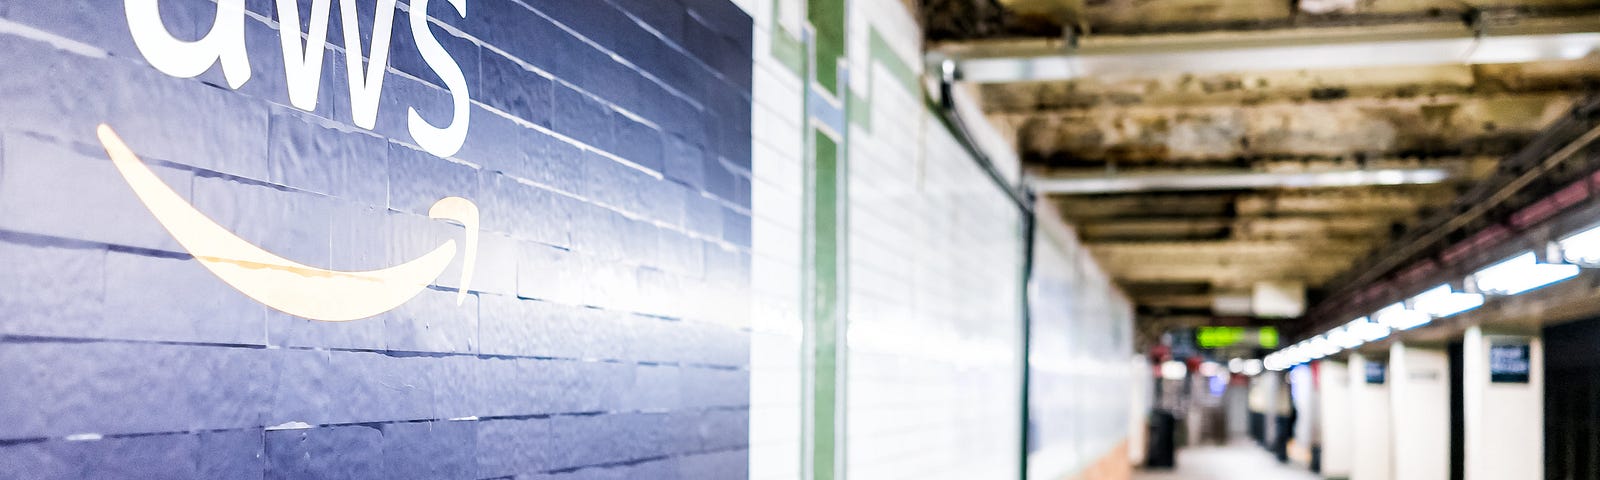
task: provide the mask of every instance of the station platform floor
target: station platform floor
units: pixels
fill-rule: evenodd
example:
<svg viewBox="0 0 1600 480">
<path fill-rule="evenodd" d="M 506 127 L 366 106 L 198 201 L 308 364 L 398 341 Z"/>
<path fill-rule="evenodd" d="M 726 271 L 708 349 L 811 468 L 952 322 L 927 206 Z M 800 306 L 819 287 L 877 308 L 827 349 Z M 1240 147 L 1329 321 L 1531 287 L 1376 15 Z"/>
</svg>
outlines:
<svg viewBox="0 0 1600 480">
<path fill-rule="evenodd" d="M 1279 463 L 1269 452 L 1248 441 L 1239 441 L 1223 446 L 1200 446 L 1184 448 L 1177 452 L 1176 468 L 1171 470 L 1136 471 L 1133 480 L 1320 480 L 1319 476 L 1301 467 Z"/>
</svg>

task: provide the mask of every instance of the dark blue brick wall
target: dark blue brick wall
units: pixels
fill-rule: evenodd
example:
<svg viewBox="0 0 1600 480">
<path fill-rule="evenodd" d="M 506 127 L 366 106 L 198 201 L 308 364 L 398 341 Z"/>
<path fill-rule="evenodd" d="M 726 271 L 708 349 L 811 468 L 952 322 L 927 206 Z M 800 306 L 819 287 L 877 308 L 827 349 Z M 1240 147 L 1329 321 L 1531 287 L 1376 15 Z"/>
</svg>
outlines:
<svg viewBox="0 0 1600 480">
<path fill-rule="evenodd" d="M 120 2 L 101 0 L 0 0 L 0 63 L 0 303 L 0 478 L 327 478 L 710 479 L 746 477 L 750 340 L 744 324 L 749 282 L 751 19 L 728 0 L 470 0 L 464 20 L 443 0 L 431 1 L 432 31 L 463 70 L 472 99 L 467 143 L 449 159 L 424 152 L 408 132 L 407 110 L 441 126 L 452 117 L 451 95 L 415 47 L 406 0 L 399 7 L 375 129 L 353 125 L 338 2 L 333 3 L 317 107 L 308 112 L 289 106 L 274 0 L 247 0 L 245 31 L 252 80 L 233 91 L 218 67 L 186 80 L 155 71 L 133 42 Z M 470 198 L 482 211 L 478 259 L 469 296 L 458 305 L 461 258 L 409 303 L 372 318 L 335 324 L 297 318 L 259 304 L 207 272 L 155 221 L 107 158 L 94 132 L 109 123 L 170 187 L 218 223 L 269 251 L 303 263 L 341 270 L 371 270 L 403 263 L 462 236 L 461 227 L 427 219 L 428 207 L 446 195 Z M 193 40 L 208 31 L 217 8 L 212 0 L 162 0 L 159 8 L 173 36 Z M 363 46 L 370 49 L 375 1 L 357 0 Z M 300 1 L 302 30 L 312 2 Z"/>
</svg>

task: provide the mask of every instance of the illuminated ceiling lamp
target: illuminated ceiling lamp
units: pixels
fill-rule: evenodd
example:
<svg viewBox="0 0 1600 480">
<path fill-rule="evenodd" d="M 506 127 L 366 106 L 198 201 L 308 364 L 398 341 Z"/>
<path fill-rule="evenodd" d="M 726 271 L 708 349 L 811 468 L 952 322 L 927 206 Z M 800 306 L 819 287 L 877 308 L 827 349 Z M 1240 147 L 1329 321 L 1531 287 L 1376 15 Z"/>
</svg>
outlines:
<svg viewBox="0 0 1600 480">
<path fill-rule="evenodd" d="M 1343 326 L 1333 328 L 1328 332 L 1325 335 L 1331 343 L 1341 349 L 1354 349 L 1367 341 L 1351 331 L 1351 326 L 1348 324 Z"/>
<path fill-rule="evenodd" d="M 1413 310 L 1424 313 L 1432 318 L 1444 318 L 1482 306 L 1484 301 L 1484 295 L 1475 293 L 1464 293 L 1454 292 L 1449 285 L 1445 284 L 1428 290 L 1412 298 Z"/>
<path fill-rule="evenodd" d="M 1390 327 L 1378 323 L 1367 317 L 1362 317 L 1348 323 L 1344 328 L 1349 337 L 1359 340 L 1358 344 L 1377 341 L 1387 337 L 1391 331 Z"/>
<path fill-rule="evenodd" d="M 1410 329 L 1430 322 L 1432 317 L 1423 312 L 1407 309 L 1403 303 L 1395 303 L 1376 312 L 1372 316 L 1375 322 L 1386 328 L 1398 331 Z"/>
<path fill-rule="evenodd" d="M 1310 348 L 1308 341 L 1302 341 L 1289 349 L 1291 353 L 1290 358 L 1291 366 L 1307 363 L 1315 358 L 1313 349 Z"/>
<path fill-rule="evenodd" d="M 1250 376 L 1256 376 L 1263 372 L 1264 365 L 1264 361 L 1256 359 L 1246 360 L 1243 369 L 1243 374 Z"/>
<path fill-rule="evenodd" d="M 1178 361 L 1167 361 L 1161 364 L 1160 372 L 1164 380 L 1182 380 L 1186 378 L 1188 371 L 1186 363 Z"/>
<path fill-rule="evenodd" d="M 1579 272 L 1579 267 L 1575 265 L 1539 263 L 1534 253 L 1530 251 L 1515 256 L 1509 259 L 1485 268 L 1471 275 L 1470 279 L 1481 293 L 1494 295 L 1515 295 L 1575 277 Z M 1589 255 L 1600 255 L 1600 245 L 1585 245 L 1599 241 L 1600 238 L 1579 238 L 1591 233 L 1585 232 L 1562 241 L 1563 249 L 1566 254 Z M 1565 244 L 1571 242 L 1577 249 L 1570 251 L 1565 250 Z"/>
<path fill-rule="evenodd" d="M 1308 341 L 1314 359 L 1319 359 L 1336 354 L 1342 349 L 1326 335 L 1322 335 L 1313 338 Z"/>
<path fill-rule="evenodd" d="M 1286 368 L 1285 362 L 1282 351 L 1267 355 L 1261 362 L 1261 366 L 1267 370 L 1274 371 L 1280 371 Z"/>
<path fill-rule="evenodd" d="M 1563 260 L 1569 263 L 1589 267 L 1600 267 L 1600 227 L 1595 227 L 1568 236 L 1558 241 L 1557 243 L 1562 252 Z"/>
</svg>

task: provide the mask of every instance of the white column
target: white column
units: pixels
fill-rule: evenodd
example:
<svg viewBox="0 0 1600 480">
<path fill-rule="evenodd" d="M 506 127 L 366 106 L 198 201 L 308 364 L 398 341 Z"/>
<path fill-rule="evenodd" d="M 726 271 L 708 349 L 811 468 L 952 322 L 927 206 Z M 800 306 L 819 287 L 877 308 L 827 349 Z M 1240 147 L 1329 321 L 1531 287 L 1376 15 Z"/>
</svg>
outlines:
<svg viewBox="0 0 1600 480">
<path fill-rule="evenodd" d="M 1355 430 L 1352 414 L 1354 400 L 1351 394 L 1350 370 L 1345 362 L 1328 360 L 1319 363 L 1320 415 L 1320 443 L 1322 476 L 1330 478 L 1342 478 L 1351 476 L 1354 443 L 1353 436 Z"/>
<path fill-rule="evenodd" d="M 1390 480 L 1394 478 L 1392 460 L 1389 392 L 1387 382 L 1372 384 L 1367 383 L 1365 373 L 1371 360 L 1359 354 L 1353 354 L 1350 359 L 1349 382 L 1352 452 L 1350 480 Z"/>
<path fill-rule="evenodd" d="M 1395 478 L 1409 480 L 1448 480 L 1450 473 L 1450 392 L 1448 355 L 1443 348 L 1425 348 L 1396 342 L 1391 347 L 1388 377 L 1391 387 L 1391 406 L 1393 414 L 1393 453 Z"/>
<path fill-rule="evenodd" d="M 1259 391 L 1251 393 L 1258 396 L 1259 413 L 1263 413 L 1264 423 L 1263 428 L 1265 444 L 1271 449 L 1278 437 L 1278 428 L 1276 419 L 1280 408 L 1285 408 L 1279 405 L 1279 389 L 1283 388 L 1282 372 L 1267 371 L 1255 377 L 1256 383 L 1253 388 Z"/>
<path fill-rule="evenodd" d="M 1294 442 L 1288 452 L 1292 460 L 1306 462 L 1305 466 L 1309 467 L 1313 452 L 1313 448 L 1317 444 L 1321 426 L 1318 420 L 1322 414 L 1315 377 L 1314 363 L 1290 369 L 1289 378 L 1290 399 L 1296 412 L 1293 429 L 1294 435 Z"/>
<path fill-rule="evenodd" d="M 1485 334 L 1480 326 L 1473 326 L 1465 333 L 1463 351 L 1465 480 L 1492 480 L 1516 478 L 1540 478 L 1544 475 L 1543 398 L 1543 355 L 1541 340 L 1535 336 L 1505 336 Z M 1499 344 L 1505 346 L 1528 345 L 1527 383 L 1492 382 L 1490 346 Z M 1501 361 L 1517 362 L 1516 358 Z"/>
</svg>

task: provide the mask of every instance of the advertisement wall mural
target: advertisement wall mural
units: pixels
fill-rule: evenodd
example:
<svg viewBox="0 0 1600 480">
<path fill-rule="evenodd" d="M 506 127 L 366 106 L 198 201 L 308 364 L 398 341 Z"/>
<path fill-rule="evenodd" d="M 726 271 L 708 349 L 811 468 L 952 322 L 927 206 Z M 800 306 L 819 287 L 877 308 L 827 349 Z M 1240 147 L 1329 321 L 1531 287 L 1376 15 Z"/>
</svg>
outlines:
<svg viewBox="0 0 1600 480">
<path fill-rule="evenodd" d="M 519 478 L 745 478 L 748 458 L 752 27 L 745 11 L 726 0 L 0 0 L 0 280 L 0 470 L 35 478 Z"/>
</svg>

